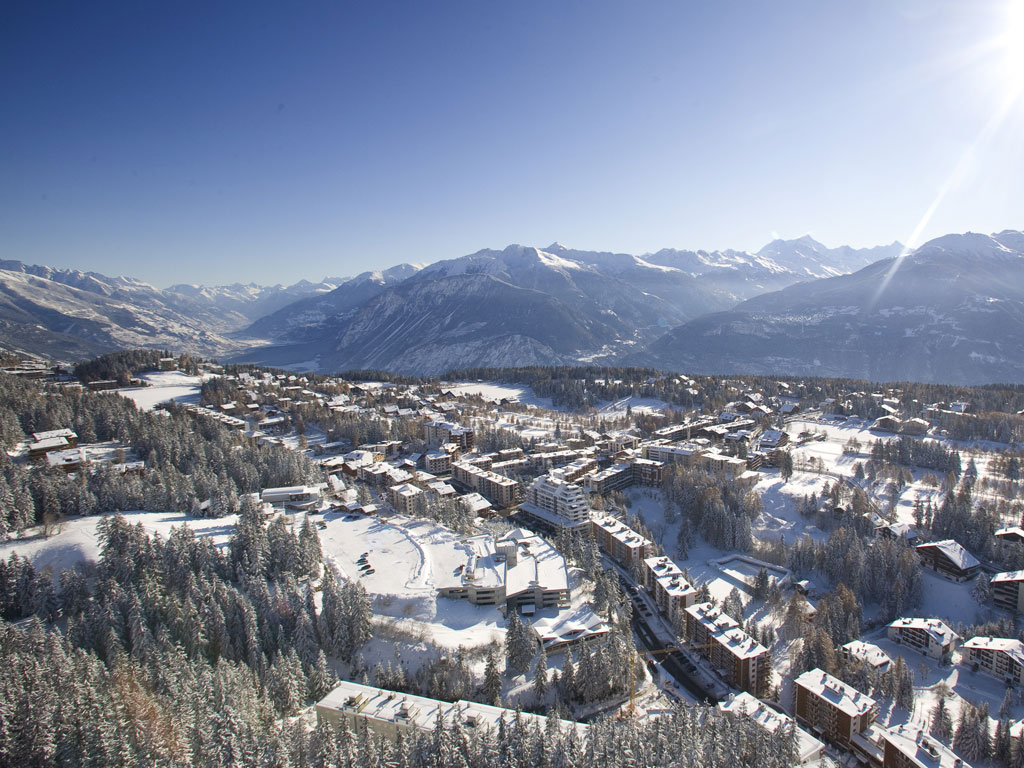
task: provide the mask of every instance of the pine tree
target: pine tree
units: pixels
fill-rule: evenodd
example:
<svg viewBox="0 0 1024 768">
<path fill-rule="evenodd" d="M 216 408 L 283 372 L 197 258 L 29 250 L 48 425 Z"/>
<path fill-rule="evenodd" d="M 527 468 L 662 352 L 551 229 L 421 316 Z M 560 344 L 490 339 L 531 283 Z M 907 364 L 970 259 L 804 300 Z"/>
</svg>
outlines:
<svg viewBox="0 0 1024 768">
<path fill-rule="evenodd" d="M 534 675 L 533 692 L 536 703 L 541 707 L 545 706 L 547 697 L 548 685 L 547 653 L 542 644 L 541 646 L 539 658 L 534 671 Z"/>
<path fill-rule="evenodd" d="M 483 691 L 485 703 L 495 706 L 500 706 L 502 685 L 498 669 L 497 656 L 493 648 L 488 653 L 485 669 Z"/>
<path fill-rule="evenodd" d="M 950 716 L 945 704 L 945 696 L 940 695 L 936 704 L 932 711 L 929 731 L 931 735 L 943 742 L 948 744 L 953 735 L 953 724 Z"/>
</svg>

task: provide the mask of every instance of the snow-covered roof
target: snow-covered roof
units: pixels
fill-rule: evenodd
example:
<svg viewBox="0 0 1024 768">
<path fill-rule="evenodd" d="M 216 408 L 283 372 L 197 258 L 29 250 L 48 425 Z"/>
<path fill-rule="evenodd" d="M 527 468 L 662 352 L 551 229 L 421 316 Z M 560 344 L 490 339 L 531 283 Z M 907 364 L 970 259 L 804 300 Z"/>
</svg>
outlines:
<svg viewBox="0 0 1024 768">
<path fill-rule="evenodd" d="M 796 742 L 798 765 L 820 757 L 824 750 L 824 743 L 796 725 L 793 718 L 777 711 L 747 692 L 729 696 L 728 700 L 719 704 L 720 711 L 746 716 L 770 733 L 776 733 L 785 728 L 793 728 L 796 738 Z"/>
<path fill-rule="evenodd" d="M 917 549 L 934 548 L 941 552 L 955 565 L 962 570 L 980 566 L 980 562 L 960 544 L 956 541 L 952 539 L 945 540 L 917 545 Z"/>
<path fill-rule="evenodd" d="M 940 619 L 916 618 L 901 618 L 892 622 L 887 626 L 897 629 L 916 629 L 924 631 L 939 644 L 944 646 L 949 643 L 960 639 L 958 635 Z"/>
<path fill-rule="evenodd" d="M 833 706 L 851 717 L 855 717 L 868 713 L 876 706 L 876 702 L 871 698 L 820 669 L 815 669 L 806 672 L 795 679 L 794 683 L 822 699 L 826 700 Z"/>
<path fill-rule="evenodd" d="M 909 724 L 882 730 L 881 737 L 909 759 L 909 764 L 921 768 L 971 768 L 971 766 L 961 759 L 950 749 L 936 739 Z"/>
<path fill-rule="evenodd" d="M 1024 668 L 1024 643 L 1018 639 L 1004 638 L 997 638 L 985 636 L 977 636 L 963 643 L 961 647 L 962 650 L 984 650 L 999 651 L 1006 654 L 1020 666 Z"/>
<path fill-rule="evenodd" d="M 537 619 L 532 625 L 534 631 L 545 648 L 549 649 L 608 633 L 609 629 L 608 623 L 586 606 L 582 606 L 574 611 L 563 612 L 554 617 Z"/>
<path fill-rule="evenodd" d="M 755 657 L 767 651 L 765 647 L 749 636 L 735 619 L 723 613 L 709 602 L 695 604 L 685 609 L 690 616 L 706 628 L 711 636 L 719 645 L 724 647 L 736 658 L 742 659 Z"/>
<path fill-rule="evenodd" d="M 991 579 L 991 583 L 1010 582 L 1015 582 L 1024 581 L 1024 570 L 1016 570 L 1018 571 L 1003 572 L 995 574 Z"/>
<path fill-rule="evenodd" d="M 455 717 L 460 717 L 464 728 L 488 728 L 496 731 L 501 720 L 509 721 L 518 716 L 526 723 L 544 729 L 548 718 L 524 712 L 518 715 L 512 710 L 462 700 L 452 703 L 363 685 L 348 681 L 343 681 L 315 705 L 317 710 L 340 711 L 368 720 L 399 725 L 426 732 L 433 731 L 438 721 L 438 714 L 442 715 L 446 724 L 451 724 Z M 580 738 L 587 735 L 589 726 L 568 721 L 559 721 L 560 729 L 575 728 Z"/>
<path fill-rule="evenodd" d="M 568 590 L 568 575 L 564 557 L 544 539 L 537 535 L 519 528 L 504 535 L 499 541 L 516 541 L 518 552 L 516 564 L 510 565 L 506 560 L 505 571 L 506 596 L 510 597 L 527 590 L 539 587 L 548 590 Z"/>
<path fill-rule="evenodd" d="M 891 662 L 891 658 L 880 648 L 874 644 L 858 640 L 852 640 L 841 647 L 851 657 L 862 661 L 872 667 L 878 668 L 888 666 Z"/>
<path fill-rule="evenodd" d="M 37 442 L 56 438 L 77 439 L 77 434 L 69 428 L 63 428 L 61 429 L 50 430 L 46 431 L 33 433 L 33 440 Z"/>
<path fill-rule="evenodd" d="M 1004 537 L 1015 536 L 1024 539 L 1024 529 L 1019 526 L 1011 526 L 999 529 L 995 531 L 994 535 L 998 537 Z"/>
<path fill-rule="evenodd" d="M 460 497 L 460 502 L 474 515 L 492 508 L 491 503 L 478 493 L 474 492 Z"/>
</svg>

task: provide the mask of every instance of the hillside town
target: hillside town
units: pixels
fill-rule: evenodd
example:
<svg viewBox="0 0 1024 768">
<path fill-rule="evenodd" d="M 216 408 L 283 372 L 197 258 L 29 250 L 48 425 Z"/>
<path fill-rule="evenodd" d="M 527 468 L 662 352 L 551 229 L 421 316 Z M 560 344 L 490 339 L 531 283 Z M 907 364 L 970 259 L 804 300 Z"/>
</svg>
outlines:
<svg viewBox="0 0 1024 768">
<path fill-rule="evenodd" d="M 585 744 L 591 724 L 601 720 L 651 722 L 680 707 L 708 705 L 787 741 L 798 765 L 1021 765 L 1024 706 L 1019 687 L 1024 660 L 1018 617 L 1024 608 L 1024 542 L 1017 443 L 958 439 L 981 401 L 921 401 L 901 389 L 837 391 L 843 382 L 673 378 L 665 387 L 685 390 L 694 407 L 682 410 L 656 398 L 627 395 L 581 411 L 561 410 L 526 386 L 489 382 L 318 377 L 251 367 L 225 367 L 163 356 L 118 377 L 81 380 L 73 370 L 8 369 L 3 380 L 10 392 L 46 394 L 33 413 L 9 399 L 3 432 L 8 458 L 2 488 L 3 615 L 8 620 L 66 621 L 68 576 L 106 560 L 115 528 L 91 515 L 114 512 L 141 535 L 176 541 L 184 531 L 235 557 L 262 536 L 271 560 L 290 548 L 289 589 L 304 607 L 293 625 L 297 676 L 315 697 L 318 721 L 395 740 L 411 733 L 433 734 L 443 721 L 495 732 L 516 718 L 555 726 Z M 198 473 L 177 454 L 194 450 L 219 458 Z M 1019 434 L 1021 416 L 1005 412 L 995 428 Z M 177 448 L 152 431 L 150 425 L 175 425 Z M 591 387 L 625 387 L 623 380 L 594 379 Z M 216 455 L 201 444 L 215 434 Z M 135 640 L 112 640 L 131 652 Z"/>
</svg>

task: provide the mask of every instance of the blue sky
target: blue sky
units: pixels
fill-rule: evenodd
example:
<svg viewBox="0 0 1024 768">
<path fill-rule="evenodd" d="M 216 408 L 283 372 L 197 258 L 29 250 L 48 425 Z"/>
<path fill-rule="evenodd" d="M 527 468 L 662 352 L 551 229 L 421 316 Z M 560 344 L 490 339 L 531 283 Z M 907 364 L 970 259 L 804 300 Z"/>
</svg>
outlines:
<svg viewBox="0 0 1024 768">
<path fill-rule="evenodd" d="M 285 282 L 358 272 L 406 261 L 431 262 L 513 242 L 642 253 L 664 247 L 757 249 L 773 238 L 811 234 L 828 245 L 872 245 L 954 232 L 1024 228 L 1024 107 L 1006 96 L 1024 82 L 1024 61 L 1000 41 L 1007 33 L 1007 2 L 879 1 L 793 2 L 244 3 L 54 2 L 4 3 L 0 18 L 0 257 L 140 277 L 163 287 L 175 282 Z M 918 226 L 945 186 L 931 218 Z"/>
</svg>

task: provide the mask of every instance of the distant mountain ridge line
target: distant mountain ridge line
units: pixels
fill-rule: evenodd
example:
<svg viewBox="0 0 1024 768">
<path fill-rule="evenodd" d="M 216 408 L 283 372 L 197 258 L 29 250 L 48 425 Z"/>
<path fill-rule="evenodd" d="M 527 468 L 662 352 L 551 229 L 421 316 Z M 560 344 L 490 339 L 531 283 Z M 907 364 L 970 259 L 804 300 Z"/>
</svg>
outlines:
<svg viewBox="0 0 1024 768">
<path fill-rule="evenodd" d="M 544 365 L 635 364 L 696 373 L 748 373 L 795 372 L 885 380 L 1024 381 L 1024 311 L 1024 233 L 1006 229 L 994 235 L 956 234 L 937 238 L 908 253 L 899 243 L 871 248 L 828 248 L 810 237 L 772 241 L 757 252 L 661 250 L 640 255 L 573 249 L 556 242 L 545 248 L 514 245 L 423 265 L 403 264 L 350 277 L 265 287 L 247 283 L 208 287 L 181 284 L 162 291 L 138 280 L 8 262 L 0 264 L 0 343 L 12 348 L 49 347 L 77 354 L 141 345 L 184 350 L 238 361 L 322 371 L 369 368 L 432 376 L 451 369 Z"/>
</svg>

